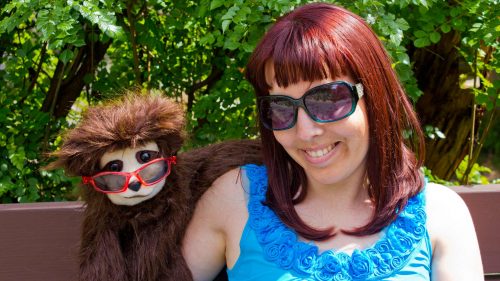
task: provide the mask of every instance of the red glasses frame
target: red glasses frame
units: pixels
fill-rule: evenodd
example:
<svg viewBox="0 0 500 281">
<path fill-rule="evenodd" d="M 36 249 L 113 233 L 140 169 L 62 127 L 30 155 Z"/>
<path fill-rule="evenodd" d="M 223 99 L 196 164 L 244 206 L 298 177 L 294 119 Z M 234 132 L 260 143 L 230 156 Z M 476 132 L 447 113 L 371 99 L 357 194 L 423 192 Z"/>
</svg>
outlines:
<svg viewBox="0 0 500 281">
<path fill-rule="evenodd" d="M 167 158 L 158 158 L 151 161 L 145 164 L 135 171 L 133 172 L 102 172 L 98 173 L 93 176 L 82 176 L 83 184 L 90 184 L 98 191 L 104 193 L 120 193 L 126 191 L 128 187 L 130 179 L 134 176 L 138 179 L 141 184 L 145 186 L 150 186 L 155 184 L 166 178 L 170 174 L 171 170 L 171 164 L 176 164 L 177 159 L 176 156 L 171 156 Z M 165 161 L 168 167 L 167 172 L 162 177 L 155 181 L 150 183 L 145 182 L 139 174 L 139 172 L 151 165 L 161 161 Z M 101 176 L 105 176 L 106 175 L 120 175 L 125 177 L 124 186 L 119 190 L 111 191 L 102 189 L 97 186 L 95 182 L 94 178 Z"/>
</svg>

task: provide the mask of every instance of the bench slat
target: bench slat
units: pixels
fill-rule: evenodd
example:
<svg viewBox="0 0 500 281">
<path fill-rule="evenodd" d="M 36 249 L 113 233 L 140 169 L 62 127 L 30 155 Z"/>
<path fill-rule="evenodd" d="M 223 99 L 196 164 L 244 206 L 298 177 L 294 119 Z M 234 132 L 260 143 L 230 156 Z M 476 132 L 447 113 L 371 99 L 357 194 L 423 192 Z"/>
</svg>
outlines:
<svg viewBox="0 0 500 281">
<path fill-rule="evenodd" d="M 82 202 L 53 202 L 49 203 L 0 204 L 0 281 L 37 281 L 41 280 L 60 281 L 68 281 L 75 280 L 77 269 L 77 256 L 79 243 L 80 227 L 83 209 Z M 486 280 L 500 280 L 500 184 L 483 186 L 461 187 L 452 187 L 452 189 L 459 193 L 468 206 L 473 218 L 479 242 Z"/>
<path fill-rule="evenodd" d="M 452 189 L 459 193 L 466 203 L 471 213 L 474 223 L 479 243 L 482 259 L 483 266 L 485 273 L 491 273 L 487 276 L 487 280 L 500 280 L 500 184 L 485 185 L 466 187 L 462 186 L 452 187 Z"/>
<path fill-rule="evenodd" d="M 78 247 L 82 214 L 82 202 L 57 202 L 53 203 L 0 204 L 0 280 L 7 281 L 33 281 L 37 280 L 64 281 L 76 280 Z"/>
</svg>

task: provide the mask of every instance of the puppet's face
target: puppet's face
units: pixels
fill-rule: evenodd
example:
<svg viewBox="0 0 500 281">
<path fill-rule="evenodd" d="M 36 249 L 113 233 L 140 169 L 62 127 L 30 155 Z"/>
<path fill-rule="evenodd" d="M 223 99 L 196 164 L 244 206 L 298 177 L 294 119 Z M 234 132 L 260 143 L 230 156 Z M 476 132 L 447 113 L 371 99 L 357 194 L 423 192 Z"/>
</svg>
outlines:
<svg viewBox="0 0 500 281">
<path fill-rule="evenodd" d="M 100 160 L 100 167 L 102 172 L 126 172 L 130 173 L 135 171 L 142 167 L 149 162 L 160 157 L 161 157 L 158 146 L 155 142 L 149 142 L 144 145 L 133 148 L 128 148 L 105 153 Z M 152 185 L 145 186 L 144 187 L 136 176 L 131 176 L 128 182 L 128 187 L 125 191 L 118 193 L 108 193 L 107 196 L 115 205 L 126 205 L 130 206 L 138 204 L 153 197 L 163 188 L 166 179 L 164 178 L 160 181 Z"/>
</svg>

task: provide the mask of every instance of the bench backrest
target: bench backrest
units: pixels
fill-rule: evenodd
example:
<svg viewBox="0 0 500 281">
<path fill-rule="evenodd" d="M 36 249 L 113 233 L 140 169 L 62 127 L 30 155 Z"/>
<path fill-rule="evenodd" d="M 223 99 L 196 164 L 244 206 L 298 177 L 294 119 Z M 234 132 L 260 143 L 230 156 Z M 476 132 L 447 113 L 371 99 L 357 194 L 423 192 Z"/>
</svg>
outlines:
<svg viewBox="0 0 500 281">
<path fill-rule="evenodd" d="M 81 202 L 56 202 L 52 203 L 0 204 L 0 280 L 5 281 L 70 281 L 76 279 L 80 226 L 83 208 Z M 486 280 L 500 280 L 500 185 L 489 185 L 485 186 L 459 187 L 452 188 L 460 194 L 470 209 L 477 232 L 485 274 Z"/>
<path fill-rule="evenodd" d="M 484 185 L 469 187 L 458 186 L 451 188 L 459 193 L 466 203 L 471 213 L 474 223 L 479 243 L 485 276 L 485 280 L 500 280 L 500 183 L 493 185 Z"/>
</svg>

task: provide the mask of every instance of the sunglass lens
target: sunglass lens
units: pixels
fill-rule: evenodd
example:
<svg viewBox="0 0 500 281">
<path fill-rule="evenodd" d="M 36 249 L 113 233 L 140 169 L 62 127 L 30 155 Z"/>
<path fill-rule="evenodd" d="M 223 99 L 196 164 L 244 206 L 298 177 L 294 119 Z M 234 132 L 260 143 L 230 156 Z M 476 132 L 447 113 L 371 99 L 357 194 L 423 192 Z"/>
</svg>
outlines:
<svg viewBox="0 0 500 281">
<path fill-rule="evenodd" d="M 98 176 L 93 178 L 96 187 L 104 191 L 109 191 L 113 192 L 116 191 L 120 191 L 124 186 L 126 181 L 126 177 L 122 175 L 112 174 L 108 174 L 106 175 Z"/>
<path fill-rule="evenodd" d="M 141 178 L 145 183 L 150 184 L 157 182 L 157 181 L 166 176 L 169 172 L 169 167 L 166 161 L 158 161 L 150 164 L 141 169 L 142 170 L 138 173 Z"/>
<path fill-rule="evenodd" d="M 295 110 L 292 101 L 284 97 L 271 97 L 261 100 L 260 107 L 261 117 L 262 121 L 268 128 L 276 130 L 283 129 L 290 127 L 293 123 L 295 118 Z"/>
<path fill-rule="evenodd" d="M 341 119 L 348 116 L 353 111 L 353 99 L 350 88 L 346 85 L 342 84 L 332 84 L 327 87 L 318 89 L 312 93 L 306 96 L 304 102 L 308 110 L 313 116 L 316 121 L 333 121 Z"/>
</svg>

